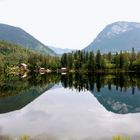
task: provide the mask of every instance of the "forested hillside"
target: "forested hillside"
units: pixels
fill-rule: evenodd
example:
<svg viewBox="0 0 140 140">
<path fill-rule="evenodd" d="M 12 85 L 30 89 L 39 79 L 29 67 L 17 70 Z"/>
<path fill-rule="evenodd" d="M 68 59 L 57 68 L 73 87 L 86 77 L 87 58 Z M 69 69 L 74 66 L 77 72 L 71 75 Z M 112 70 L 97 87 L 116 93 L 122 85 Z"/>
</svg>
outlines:
<svg viewBox="0 0 140 140">
<path fill-rule="evenodd" d="M 27 48 L 35 51 L 42 54 L 46 55 L 50 55 L 54 56 L 57 54 L 47 46 L 42 43 L 31 35 L 22 29 L 17 27 L 12 26 L 4 24 L 0 24 L 0 40 L 4 40 L 12 43 L 17 44 L 25 48 Z"/>
<path fill-rule="evenodd" d="M 27 63 L 30 69 L 35 69 L 40 67 L 44 67 L 52 69 L 58 68 L 60 64 L 59 62 L 59 58 L 51 56 L 46 56 L 35 52 L 30 50 L 14 44 L 6 42 L 7 41 L 0 41 L 0 69 L 6 69 L 8 67 L 16 66 L 21 63 Z"/>
</svg>

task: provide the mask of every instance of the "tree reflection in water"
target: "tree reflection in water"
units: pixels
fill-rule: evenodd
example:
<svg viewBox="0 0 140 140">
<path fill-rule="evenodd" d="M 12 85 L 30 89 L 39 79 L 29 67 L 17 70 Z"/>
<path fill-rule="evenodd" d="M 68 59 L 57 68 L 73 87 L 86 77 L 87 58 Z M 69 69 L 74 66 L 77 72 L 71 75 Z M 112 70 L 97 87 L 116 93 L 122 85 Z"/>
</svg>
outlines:
<svg viewBox="0 0 140 140">
<path fill-rule="evenodd" d="M 90 91 L 105 108 L 109 111 L 111 111 L 115 113 L 123 114 L 140 112 L 140 77 L 138 74 L 134 74 L 122 73 L 109 75 L 103 74 L 92 74 L 68 73 L 65 75 L 54 74 L 52 73 L 44 75 L 40 75 L 36 73 L 32 73 L 34 74 L 30 74 L 25 78 L 24 79 L 14 75 L 0 75 L 0 113 L 4 113 L 20 109 L 31 102 L 32 101 L 36 98 L 43 93 L 48 90 L 56 84 L 61 82 L 61 83 L 64 88 L 75 89 L 79 92 L 82 91 Z"/>
<path fill-rule="evenodd" d="M 64 76 L 61 77 L 61 81 L 64 88 L 76 89 L 78 92 L 87 90 L 91 92 L 103 106 L 109 111 L 120 114 L 135 113 L 140 112 L 140 76 L 136 74 L 121 73 L 112 75 L 108 75 L 100 74 L 94 75 L 89 74 L 85 75 L 76 73 L 77 74 L 68 74 Z"/>
<path fill-rule="evenodd" d="M 108 87 L 108 90 L 112 90 L 112 86 L 115 87 L 116 91 L 127 92 L 127 90 L 131 88 L 132 94 L 135 94 L 135 88 L 138 88 L 140 91 L 140 75 L 134 74 L 122 73 L 109 75 L 101 74 L 86 74 L 74 73 L 76 74 L 68 73 L 70 74 L 62 75 L 61 77 L 61 81 L 64 88 L 68 88 L 68 87 L 72 89 L 76 89 L 80 92 L 81 91 L 87 90 L 92 91 L 94 91 L 95 87 L 98 92 L 100 92 L 103 87 L 106 86 Z"/>
</svg>

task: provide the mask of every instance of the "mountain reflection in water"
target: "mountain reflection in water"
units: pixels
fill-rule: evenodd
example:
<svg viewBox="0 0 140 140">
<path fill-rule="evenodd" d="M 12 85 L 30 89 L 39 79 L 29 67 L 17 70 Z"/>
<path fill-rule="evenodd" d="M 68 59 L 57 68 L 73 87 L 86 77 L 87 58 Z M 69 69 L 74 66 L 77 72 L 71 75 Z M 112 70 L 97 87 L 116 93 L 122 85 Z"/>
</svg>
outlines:
<svg viewBox="0 0 140 140">
<path fill-rule="evenodd" d="M 60 80 L 60 76 L 58 75 L 51 75 L 53 74 L 45 75 L 41 76 L 43 75 L 33 74 L 35 75 L 31 75 L 27 78 L 23 79 L 17 76 L 13 76 L 11 75 L 7 76 L 5 75 L 1 75 L 0 80 L 0 113 L 5 113 L 21 109 L 22 108 L 27 105 L 34 100 L 43 93 L 48 90 L 52 87 Z"/>
<path fill-rule="evenodd" d="M 129 136 L 133 139 L 139 139 L 140 135 L 139 131 L 140 129 L 139 123 L 140 117 L 140 97 L 140 79 L 139 75 L 135 74 L 127 74 L 127 73 L 107 75 L 103 74 L 77 74 L 79 73 L 72 74 L 72 73 L 64 75 L 54 74 L 48 74 L 41 75 L 37 74 L 28 74 L 28 76 L 24 78 L 18 76 L 10 75 L 0 75 L 0 135 L 9 136 L 17 137 L 25 134 L 30 135 L 33 139 L 30 140 L 46 140 L 50 139 L 57 140 L 73 140 L 112 140 L 112 137 L 118 135 L 125 136 Z"/>
<path fill-rule="evenodd" d="M 135 113 L 140 112 L 140 76 L 136 74 L 131 74 L 123 73 L 111 75 L 98 74 L 94 75 L 90 74 L 82 74 L 76 73 L 74 74 L 70 73 L 65 75 L 52 74 L 42 75 L 34 74 L 30 75 L 24 79 L 21 78 L 17 76 L 15 76 L 9 75 L 11 76 L 1 75 L 0 78 L 0 113 L 4 113 L 14 111 L 14 110 L 18 110 L 22 108 L 31 102 L 43 93 L 51 88 L 57 83 L 61 82 L 61 83 L 64 88 L 75 89 L 79 92 L 82 91 L 90 91 L 105 108 L 109 111 L 120 114 Z"/>
<path fill-rule="evenodd" d="M 140 112 L 140 76 L 138 75 L 133 74 L 119 73 L 121 74 L 109 75 L 98 74 L 96 75 L 90 75 L 74 74 L 76 75 L 70 74 L 66 75 L 61 77 L 61 81 L 63 86 L 66 88 L 76 89 L 80 92 L 81 91 L 87 90 L 91 92 L 104 107 L 109 111 L 120 114 L 135 113 Z"/>
</svg>

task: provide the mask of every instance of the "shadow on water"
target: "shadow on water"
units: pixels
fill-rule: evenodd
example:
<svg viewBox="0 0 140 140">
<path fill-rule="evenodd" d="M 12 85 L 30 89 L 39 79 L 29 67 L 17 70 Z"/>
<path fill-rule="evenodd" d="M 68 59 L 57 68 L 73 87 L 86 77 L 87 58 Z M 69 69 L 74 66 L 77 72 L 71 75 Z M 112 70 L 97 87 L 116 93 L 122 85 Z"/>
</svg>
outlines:
<svg viewBox="0 0 140 140">
<path fill-rule="evenodd" d="M 0 113 L 5 113 L 21 109 L 22 108 L 34 100 L 38 97 L 43 93 L 48 90 L 52 87 L 60 80 L 60 76 L 58 75 L 49 74 L 47 75 L 41 75 L 34 74 L 30 75 L 26 78 L 24 79 L 18 76 L 12 75 L 0 75 Z"/>
<path fill-rule="evenodd" d="M 76 89 L 77 89 L 78 92 L 87 90 L 91 92 L 97 99 L 106 109 L 107 110 L 115 113 L 122 114 L 132 113 L 136 113 L 140 112 L 140 76 L 135 74 L 122 73 L 118 74 L 110 75 L 102 75 L 104 74 L 93 75 L 89 74 L 85 75 L 80 74 L 76 73 L 78 74 L 68 74 L 66 75 L 61 77 L 61 80 L 62 84 L 65 88 Z"/>
</svg>

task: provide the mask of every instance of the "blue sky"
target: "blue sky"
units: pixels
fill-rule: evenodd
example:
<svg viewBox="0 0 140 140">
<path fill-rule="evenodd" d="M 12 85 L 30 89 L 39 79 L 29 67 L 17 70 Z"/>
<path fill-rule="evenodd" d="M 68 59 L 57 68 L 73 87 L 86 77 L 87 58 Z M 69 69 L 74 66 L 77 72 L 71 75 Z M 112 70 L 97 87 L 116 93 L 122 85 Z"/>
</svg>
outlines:
<svg viewBox="0 0 140 140">
<path fill-rule="evenodd" d="M 22 28 L 45 44 L 51 46 L 65 48 L 71 48 L 80 49 L 86 47 L 97 35 L 107 24 L 118 21 L 127 21 L 140 22 L 140 7 L 139 9 L 140 1 L 138 0 L 81 0 L 0 0 L 0 23 L 11 24 L 9 25 L 17 26 Z"/>
</svg>

